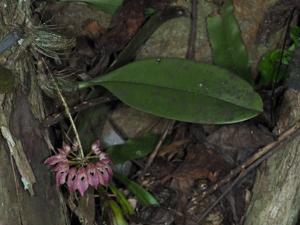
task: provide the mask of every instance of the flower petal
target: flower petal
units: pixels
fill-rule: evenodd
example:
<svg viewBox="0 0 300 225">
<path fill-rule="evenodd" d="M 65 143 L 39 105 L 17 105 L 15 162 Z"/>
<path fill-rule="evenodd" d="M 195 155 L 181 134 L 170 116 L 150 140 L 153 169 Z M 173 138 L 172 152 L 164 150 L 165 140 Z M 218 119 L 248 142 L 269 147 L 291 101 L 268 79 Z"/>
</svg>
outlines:
<svg viewBox="0 0 300 225">
<path fill-rule="evenodd" d="M 108 173 L 110 178 L 113 176 L 113 172 L 111 167 L 108 165 L 106 165 L 105 168 Z"/>
<path fill-rule="evenodd" d="M 59 154 L 52 156 L 48 158 L 44 161 L 44 164 L 46 164 L 50 166 L 52 166 L 60 162 L 62 162 L 66 160 L 66 156 Z"/>
<path fill-rule="evenodd" d="M 68 174 L 68 171 L 60 171 L 56 173 L 56 186 L 58 187 L 62 185 L 66 182 L 66 178 Z"/>
<path fill-rule="evenodd" d="M 88 180 L 86 170 L 84 167 L 82 167 L 78 170 L 76 179 L 74 185 L 75 190 L 78 190 L 80 192 L 81 196 L 83 196 L 85 192 L 88 188 L 89 184 L 88 185 Z"/>
<path fill-rule="evenodd" d="M 63 162 L 61 162 L 57 164 L 56 165 L 53 169 L 53 171 L 58 172 L 68 171 L 69 169 L 69 165 L 67 160 Z"/>
<path fill-rule="evenodd" d="M 99 177 L 101 182 L 100 183 L 105 186 L 107 186 L 109 182 L 110 178 L 110 176 L 108 172 L 104 166 L 99 162 L 97 163 L 96 163 L 98 174 Z"/>
<path fill-rule="evenodd" d="M 98 140 L 96 141 L 92 144 L 91 148 L 94 153 L 94 154 L 98 155 L 102 152 L 101 151 L 100 141 Z"/>
<path fill-rule="evenodd" d="M 98 170 L 96 172 L 97 177 L 98 175 L 99 184 L 103 186 L 106 186 L 106 184 L 103 177 L 102 173 Z"/>
<path fill-rule="evenodd" d="M 107 163 L 105 164 L 110 163 L 110 160 L 106 153 L 102 152 L 99 154 L 99 160 L 102 161 L 104 162 L 102 163 Z"/>
<path fill-rule="evenodd" d="M 87 165 L 87 176 L 89 185 L 90 185 L 96 189 L 98 186 L 100 182 L 99 177 L 97 173 L 97 172 L 95 164 L 90 163 L 90 164 Z"/>
<path fill-rule="evenodd" d="M 58 148 L 59 153 L 63 155 L 68 155 L 70 153 L 71 149 L 70 145 L 64 144 L 62 148 Z"/>
<path fill-rule="evenodd" d="M 67 183 L 68 188 L 70 192 L 74 192 L 75 190 L 75 186 L 74 188 L 75 181 L 77 177 L 77 169 L 73 167 L 73 168 L 70 169 L 68 174 Z"/>
</svg>

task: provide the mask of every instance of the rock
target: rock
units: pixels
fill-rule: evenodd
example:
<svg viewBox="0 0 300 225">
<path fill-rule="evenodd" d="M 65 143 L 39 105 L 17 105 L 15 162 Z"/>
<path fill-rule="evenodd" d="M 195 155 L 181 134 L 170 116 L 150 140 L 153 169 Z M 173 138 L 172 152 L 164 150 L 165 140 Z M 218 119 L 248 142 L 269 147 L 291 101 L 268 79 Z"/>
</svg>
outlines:
<svg viewBox="0 0 300 225">
<path fill-rule="evenodd" d="M 150 114 L 139 111 L 125 105 L 121 104 L 114 110 L 110 118 L 106 122 L 102 134 L 103 138 L 103 142 L 110 145 L 117 144 L 121 144 L 124 139 L 130 138 L 134 138 L 143 136 L 146 132 L 151 132 L 159 134 L 164 131 L 165 125 L 168 120 L 154 116 Z"/>
<path fill-rule="evenodd" d="M 186 17 L 182 17 L 168 21 L 159 28 L 146 43 L 138 55 L 138 58 L 157 57 L 173 57 L 184 58 L 186 54 L 187 50 L 189 36 L 190 30 L 190 18 Z M 198 18 L 197 35 L 196 56 L 196 60 L 204 62 L 211 62 L 211 52 L 207 37 L 206 28 L 206 17 L 211 13 L 214 6 L 206 1 L 204 0 L 199 0 L 198 5 Z M 185 7 L 190 11 L 190 6 L 189 1 L 176 1 L 175 5 Z"/>
<path fill-rule="evenodd" d="M 268 11 L 278 0 L 257 0 L 245 1 L 233 0 L 235 11 L 234 13 L 239 24 L 242 36 L 249 53 L 249 57 L 254 71 L 258 62 L 263 54 L 278 43 L 279 37 L 278 35 L 269 41 L 266 46 L 255 42 L 260 31 L 260 26 L 263 22 L 265 15 Z M 146 43 L 139 53 L 137 58 L 158 57 L 175 57 L 184 58 L 186 54 L 190 29 L 190 18 L 178 18 L 167 22 L 158 29 Z M 208 63 L 212 63 L 210 43 L 207 36 L 206 21 L 207 17 L 217 12 L 217 8 L 211 1 L 199 0 L 198 3 L 198 20 L 197 31 L 196 54 L 196 60 L 201 62 Z M 190 12 L 190 6 L 189 1 L 175 1 L 175 5 L 186 7 Z"/>
<path fill-rule="evenodd" d="M 109 26 L 111 20 L 111 16 L 84 3 L 65 3 L 57 2 L 55 3 L 49 3 L 46 8 L 42 13 L 44 20 L 50 20 L 51 24 L 55 24 L 58 28 L 62 29 L 64 33 L 73 36 L 79 36 L 83 31 L 83 27 L 88 20 L 94 20 L 98 22 L 101 26 L 105 28 Z"/>
</svg>

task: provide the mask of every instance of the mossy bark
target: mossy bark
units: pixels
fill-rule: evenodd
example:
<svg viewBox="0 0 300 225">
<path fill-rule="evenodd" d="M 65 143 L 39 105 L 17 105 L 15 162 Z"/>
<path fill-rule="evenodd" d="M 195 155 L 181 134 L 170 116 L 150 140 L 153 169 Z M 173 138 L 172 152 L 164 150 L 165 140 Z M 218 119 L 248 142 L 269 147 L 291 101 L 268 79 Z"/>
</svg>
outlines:
<svg viewBox="0 0 300 225">
<path fill-rule="evenodd" d="M 15 47 L 0 55 L 0 65 L 10 69 L 15 80 L 13 91 L 0 94 L 0 225 L 63 225 L 68 224 L 65 207 L 56 188 L 49 170 L 42 163 L 49 154 L 49 136 L 46 130 L 42 127 L 40 122 L 44 116 L 44 105 L 40 90 L 37 84 L 37 74 L 33 65 L 34 61 L 29 51 L 23 49 L 19 47 Z M 0 30 L 0 39 L 17 25 L 27 25 L 30 21 L 30 1 L 5 0 L 0 2 L 0 11 L 2 16 Z"/>
</svg>

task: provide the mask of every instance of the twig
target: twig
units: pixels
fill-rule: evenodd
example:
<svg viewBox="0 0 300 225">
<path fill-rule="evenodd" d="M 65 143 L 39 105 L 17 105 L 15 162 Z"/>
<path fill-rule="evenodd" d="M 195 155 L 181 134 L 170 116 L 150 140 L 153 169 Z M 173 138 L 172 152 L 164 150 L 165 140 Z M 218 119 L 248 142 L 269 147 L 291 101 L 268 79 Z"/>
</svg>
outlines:
<svg viewBox="0 0 300 225">
<path fill-rule="evenodd" d="M 198 218 L 197 221 L 202 222 L 213 209 L 225 196 L 229 193 L 238 182 L 239 181 L 245 176 L 247 172 L 246 171 L 242 171 L 238 177 L 234 180 L 218 198 L 218 199 L 213 202 L 201 215 L 199 220 Z"/>
<path fill-rule="evenodd" d="M 188 48 L 186 56 L 187 59 L 195 59 L 196 37 L 197 39 L 197 29 L 198 5 L 198 0 L 191 0 L 191 9 L 192 7 L 191 16 L 191 26 L 190 33 L 189 37 Z"/>
<path fill-rule="evenodd" d="M 289 129 L 279 136 L 277 140 L 262 148 L 245 162 L 233 170 L 223 179 L 210 188 L 208 192 L 205 192 L 201 199 L 203 199 L 215 191 L 235 177 L 236 177 L 234 181 L 228 186 L 218 199 L 211 204 L 203 213 L 196 221 L 203 221 L 206 217 L 217 204 L 231 191 L 238 182 L 258 166 L 264 161 L 271 157 L 276 151 L 274 150 L 280 146 L 297 135 L 300 131 L 300 120 L 293 127 Z"/>
<path fill-rule="evenodd" d="M 205 211 L 200 217 L 201 218 L 196 220 L 200 221 L 200 222 L 206 218 L 206 217 L 217 204 L 233 189 L 236 184 L 248 174 L 258 166 L 264 161 L 268 159 L 270 157 L 276 152 L 274 151 L 270 151 L 264 155 L 248 167 L 244 170 L 241 170 L 240 174 L 235 179 L 225 190 L 218 199 L 213 202 Z M 205 196 L 207 196 L 206 194 Z"/>
<path fill-rule="evenodd" d="M 73 113 L 82 111 L 97 105 L 109 102 L 114 100 L 114 98 L 110 97 L 100 97 L 90 100 L 84 101 L 76 106 L 70 107 L 70 113 L 73 114 Z M 63 119 L 64 119 L 65 115 L 65 114 L 64 110 L 63 112 L 54 113 L 45 118 L 42 123 L 44 127 L 49 127 L 57 123 Z"/>
<path fill-rule="evenodd" d="M 145 167 L 144 168 L 140 176 L 140 178 L 144 176 L 146 173 L 149 167 L 150 167 L 158 153 L 158 152 L 166 137 L 168 133 L 173 127 L 175 123 L 175 121 L 170 121 L 167 126 L 165 130 L 157 144 L 154 150 L 149 157 Z"/>
<path fill-rule="evenodd" d="M 263 161 L 268 157 L 276 152 L 275 150 L 278 150 L 278 147 L 285 143 L 296 136 L 300 130 L 300 122 L 299 120 L 296 124 L 284 132 L 278 137 L 276 141 L 273 142 L 260 149 L 243 163 L 239 166 L 234 169 L 227 175 L 221 180 L 212 186 L 203 196 L 203 198 L 211 194 L 224 185 L 239 174 L 244 170 L 250 168 L 257 163 L 259 164 Z"/>
</svg>

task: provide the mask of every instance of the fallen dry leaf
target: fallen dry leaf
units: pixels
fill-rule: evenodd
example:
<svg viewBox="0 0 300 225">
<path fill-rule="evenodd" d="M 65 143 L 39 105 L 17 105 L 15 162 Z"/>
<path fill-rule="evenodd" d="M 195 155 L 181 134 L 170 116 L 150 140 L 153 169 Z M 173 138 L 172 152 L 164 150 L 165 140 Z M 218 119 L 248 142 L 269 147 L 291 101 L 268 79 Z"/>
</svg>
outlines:
<svg viewBox="0 0 300 225">
<path fill-rule="evenodd" d="M 189 143 L 189 140 L 185 139 L 183 140 L 181 140 L 173 142 L 170 144 L 161 148 L 158 153 L 159 154 L 157 155 L 162 157 L 168 155 L 173 155 L 177 153 L 182 150 L 183 146 L 188 143 Z"/>
<path fill-rule="evenodd" d="M 226 173 L 229 169 L 229 165 L 225 162 L 224 158 L 215 151 L 211 149 L 207 149 L 203 144 L 191 144 L 187 150 L 187 155 L 184 160 L 176 170 L 170 175 L 164 178 L 163 181 L 167 180 L 172 179 L 170 186 L 173 189 L 179 194 L 178 199 L 177 206 L 176 210 L 182 214 L 178 215 L 175 220 L 176 224 L 185 224 L 187 220 L 187 206 L 192 192 L 192 188 L 197 180 L 202 179 L 207 179 L 210 181 L 215 182 L 218 178 L 220 174 Z"/>
<path fill-rule="evenodd" d="M 224 154 L 231 157 L 234 161 L 239 160 L 243 161 L 246 158 L 259 148 L 266 145 L 274 140 L 272 133 L 262 126 L 258 126 L 251 124 L 246 123 L 240 124 L 227 125 L 222 127 L 207 137 L 207 141 L 214 146 L 215 146 Z"/>
<path fill-rule="evenodd" d="M 101 26 L 98 22 L 99 21 L 93 20 L 87 20 L 83 26 L 83 30 L 82 34 L 92 39 L 96 39 L 100 37 L 105 31 L 105 28 Z"/>
</svg>

